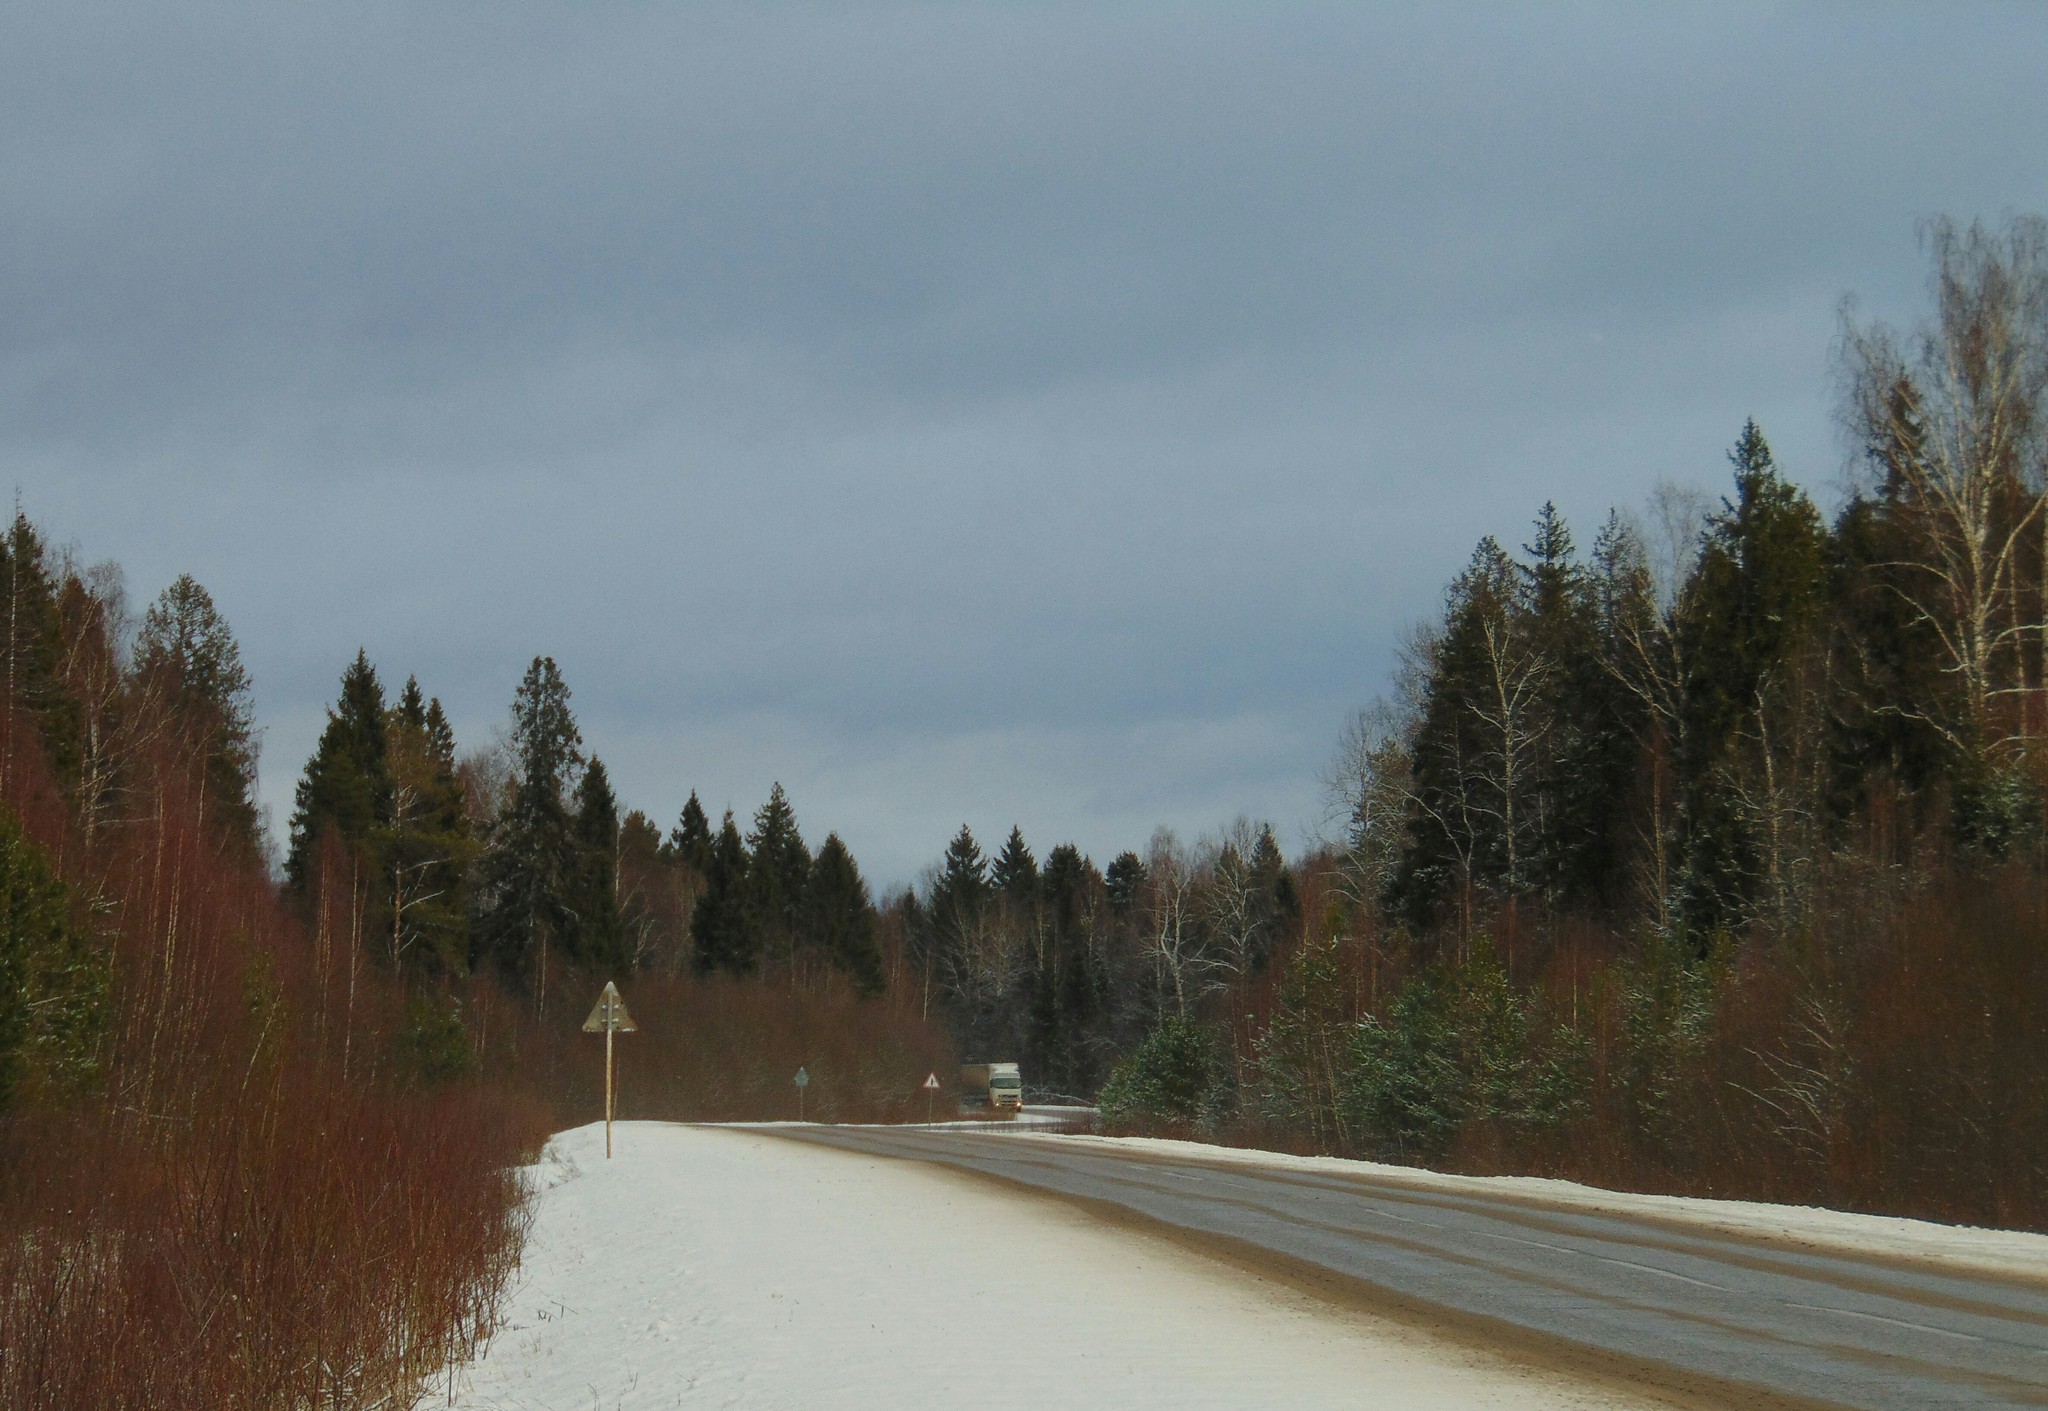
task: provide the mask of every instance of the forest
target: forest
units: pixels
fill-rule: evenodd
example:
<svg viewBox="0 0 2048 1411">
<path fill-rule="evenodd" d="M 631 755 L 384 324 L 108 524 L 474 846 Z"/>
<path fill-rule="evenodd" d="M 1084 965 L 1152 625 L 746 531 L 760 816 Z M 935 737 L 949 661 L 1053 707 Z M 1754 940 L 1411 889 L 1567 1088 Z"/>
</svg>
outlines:
<svg viewBox="0 0 2048 1411">
<path fill-rule="evenodd" d="M 1190 850 L 1165 833 L 1070 893 L 1049 866 L 1030 902 L 981 883 L 964 834 L 924 895 L 899 904 L 908 926 L 931 937 L 962 1044 L 1015 1043 L 1084 1088 L 1116 1054 L 1100 1093 L 1104 1114 L 1123 1126 L 1489 1172 L 1538 1172 L 1642 1189 L 1796 1201 L 2011 1226 L 2048 1227 L 2048 817 L 2048 225 L 2022 217 L 1997 228 L 1929 226 L 1931 316 L 1907 334 L 1846 316 L 1836 356 L 1852 483 L 1831 518 L 1781 469 L 1754 421 L 1740 427 L 1719 502 L 1669 486 L 1599 525 L 1587 552 L 1548 503 L 1516 553 L 1487 536 L 1447 587 L 1441 616 L 1410 635 L 1392 691 L 1353 720 L 1331 771 L 1336 836 L 1287 868 L 1250 824 Z M 997 868 L 1006 879 L 1029 872 L 1015 838 Z"/>
<path fill-rule="evenodd" d="M 1326 836 L 1290 860 L 1272 824 L 1243 818 L 1191 842 L 1165 830 L 1100 864 L 1068 842 L 1037 853 L 1016 827 L 990 851 L 963 825 L 915 885 L 878 899 L 836 831 L 812 845 L 780 784 L 744 820 L 689 799 L 672 825 L 629 807 L 580 730 L 557 662 L 534 657 L 498 734 L 463 746 L 429 685 L 350 659 L 279 838 L 258 814 L 252 686 L 230 627 L 202 585 L 183 576 L 137 613 L 116 564 L 90 563 L 17 514 L 0 559 L 0 1172 L 0 1403 L 17 1406 L 402 1405 L 492 1328 L 523 1228 L 514 1167 L 550 1133 L 596 1111 L 598 1048 L 576 1032 L 599 983 L 618 979 L 641 1023 L 622 1088 L 622 1116 L 680 1118 L 788 1117 L 801 1062 L 812 1116 L 835 1121 L 921 1118 L 918 1079 L 962 1059 L 1018 1059 L 1032 1098 L 1098 1102 L 1108 1129 L 2048 1229 L 2048 224 L 1929 227 L 1931 313 L 1908 333 L 1845 317 L 1836 357 L 1851 483 L 1828 513 L 1776 463 L 1762 427 L 1740 425 L 1718 498 L 1665 486 L 1581 538 L 1545 503 L 1516 550 L 1482 538 L 1431 620 L 1407 636 L 1396 680 L 1336 741 Z"/>
<path fill-rule="evenodd" d="M 954 1062 L 944 1031 L 888 997 L 876 914 L 854 861 L 834 835 L 810 854 L 778 789 L 744 843 L 729 815 L 714 835 L 693 806 L 673 840 L 618 807 L 601 760 L 586 755 L 556 664 L 538 657 L 518 687 L 504 738 L 459 756 L 444 709 L 411 679 L 390 700 L 366 655 L 351 662 L 275 849 L 255 798 L 258 735 L 247 672 L 232 630 L 203 585 L 184 575 L 136 614 L 117 564 L 88 564 L 18 514 L 0 546 L 0 1285 L 0 1404 L 14 1409 L 416 1405 L 434 1378 L 475 1354 L 496 1326 L 528 1218 L 519 1169 L 553 1132 L 601 1112 L 601 1048 L 579 1026 L 604 977 L 626 980 L 641 1027 L 624 1072 L 624 1115 L 685 1118 L 783 1117 L 797 1065 L 809 1065 L 811 1112 L 828 1120 L 905 1120 L 924 1074 Z"/>
</svg>

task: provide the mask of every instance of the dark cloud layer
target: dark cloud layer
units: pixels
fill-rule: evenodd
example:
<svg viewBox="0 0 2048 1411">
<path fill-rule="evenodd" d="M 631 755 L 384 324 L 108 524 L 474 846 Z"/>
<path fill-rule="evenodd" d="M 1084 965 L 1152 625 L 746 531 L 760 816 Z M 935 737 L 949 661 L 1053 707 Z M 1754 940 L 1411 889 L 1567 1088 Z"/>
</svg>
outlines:
<svg viewBox="0 0 2048 1411">
<path fill-rule="evenodd" d="M 140 593 L 189 568 L 215 590 L 243 638 L 269 726 L 264 793 L 282 811 L 342 664 L 358 645 L 447 698 L 467 738 L 489 731 L 533 652 L 563 660 L 587 733 L 635 803 L 668 816 L 691 785 L 746 812 L 781 777 L 812 830 L 838 826 L 882 878 L 907 877 L 961 821 L 1110 851 L 1166 821 L 1194 833 L 1246 810 L 1297 831 L 1317 816 L 1315 778 L 1346 709 L 1382 688 L 1399 628 L 1427 611 L 1480 532 L 1516 536 L 1546 497 L 1582 525 L 1664 477 L 1713 484 L 1742 417 L 1758 415 L 1794 471 L 1819 488 L 1837 477 L 1828 355 L 1844 293 L 1903 318 L 1918 305 L 1917 220 L 2047 208 L 2046 13 L 2024 6 L 1505 9 L 1423 18 L 1410 7 L 489 5 L 7 6 L 0 70 L 0 442 L 33 515 L 129 568 Z"/>
</svg>

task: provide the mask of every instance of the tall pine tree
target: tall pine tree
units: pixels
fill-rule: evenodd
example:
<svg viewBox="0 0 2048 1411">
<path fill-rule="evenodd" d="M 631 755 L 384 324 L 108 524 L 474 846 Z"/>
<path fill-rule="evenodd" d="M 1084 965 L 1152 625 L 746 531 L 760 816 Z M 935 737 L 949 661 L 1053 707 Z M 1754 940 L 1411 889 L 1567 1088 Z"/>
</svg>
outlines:
<svg viewBox="0 0 2048 1411">
<path fill-rule="evenodd" d="M 1021 828 L 1013 826 L 1011 833 L 989 869 L 989 881 L 995 892 L 1014 908 L 1026 907 L 1036 898 L 1039 881 L 1038 865 L 1021 832 Z"/>
<path fill-rule="evenodd" d="M 836 832 L 828 835 L 812 865 L 806 896 L 809 930 L 835 970 L 847 975 L 860 994 L 875 995 L 885 987 L 876 931 L 876 916 L 866 885 L 853 858 Z"/>
<path fill-rule="evenodd" d="M 581 759 L 581 737 L 569 708 L 569 691 L 551 657 L 539 657 L 531 664 L 514 699 L 512 744 L 517 768 L 509 802 L 494 827 L 484 865 L 481 904 L 474 931 L 476 947 L 508 972 L 533 982 L 538 1006 L 544 1014 L 546 971 L 550 956 L 561 958 L 575 922 L 568 904 L 579 874 L 578 853 L 566 796 Z"/>
<path fill-rule="evenodd" d="M 1255 958 L 1256 967 L 1262 968 L 1275 943 L 1296 933 L 1301 925 L 1301 906 L 1294 879 L 1275 838 L 1270 824 L 1262 823 L 1249 860 L 1250 877 L 1257 894 L 1264 924 L 1265 946 Z"/>
<path fill-rule="evenodd" d="M 177 742 L 197 770 L 210 817 L 220 827 L 231 846 L 252 858 L 259 850 L 259 824 L 254 798 L 257 758 L 251 683 L 230 628 L 205 589 L 189 575 L 180 575 L 145 612 L 134 648 L 135 676 L 146 694 L 161 703 Z"/>
<path fill-rule="evenodd" d="M 309 895 L 322 838 L 328 836 L 354 856 L 360 868 L 374 875 L 383 869 L 376 845 L 392 818 L 393 794 L 383 688 L 362 649 L 344 672 L 336 705 L 328 709 L 327 722 L 296 790 L 285 869 L 288 886 L 302 899 Z"/>
<path fill-rule="evenodd" d="M 694 789 L 682 808 L 677 825 L 668 838 L 668 847 L 674 859 L 689 867 L 701 877 L 707 872 L 712 848 L 712 837 L 707 817 Z"/>
<path fill-rule="evenodd" d="M 426 700 L 415 678 L 409 677 L 398 704 L 387 713 L 386 729 L 393 801 L 384 846 L 384 869 L 391 902 L 389 945 L 396 962 L 440 975 L 461 974 L 468 965 L 470 873 L 478 852 L 455 759 L 455 739 L 438 698 Z"/>
<path fill-rule="evenodd" d="M 1637 759 L 1637 732 L 1632 729 L 1627 694 L 1609 671 L 1602 651 L 1600 601 L 1595 580 L 1578 560 L 1570 531 L 1551 503 L 1543 505 L 1532 541 L 1525 546 L 1526 629 L 1534 656 L 1542 662 L 1539 743 L 1533 759 L 1537 832 L 1528 882 L 1550 903 L 1577 909 L 1597 908 L 1620 898 L 1629 859 L 1626 824 Z"/>
<path fill-rule="evenodd" d="M 1539 760 L 1542 752 L 1548 665 L 1537 653 L 1526 629 L 1522 575 L 1496 540 L 1487 535 L 1448 592 L 1445 623 L 1428 665 L 1424 702 L 1412 745 L 1413 800 L 1408 833 L 1385 898 L 1392 909 L 1417 926 L 1427 926 L 1454 900 L 1464 916 L 1481 889 L 1512 896 L 1532 880 L 1539 857 Z"/>
<path fill-rule="evenodd" d="M 18 745 L 11 735 L 17 709 L 35 722 L 44 754 L 59 782 L 68 788 L 78 783 L 83 759 L 85 714 L 81 704 L 64 683 L 60 666 L 65 641 L 58 597 L 41 539 L 26 517 L 18 513 L 0 551 L 0 687 L 8 709 L 0 718 L 0 771 L 11 773 Z"/>
<path fill-rule="evenodd" d="M 711 847 L 703 891 L 695 903 L 691 922 L 693 971 L 700 976 L 718 973 L 744 976 L 757 974 L 760 967 L 760 939 L 749 908 L 746 848 L 729 808 Z"/>
<path fill-rule="evenodd" d="M 1795 659 L 1815 638 L 1828 597 L 1830 545 L 1819 514 L 1802 490 L 1781 476 L 1761 430 L 1749 420 L 1729 457 L 1735 472 L 1735 498 L 1710 520 L 1681 625 L 1686 660 L 1684 750 L 1678 762 L 1682 838 L 1681 913 L 1703 948 L 1714 929 L 1743 919 L 1755 902 L 1770 859 L 1740 796 L 1743 743 L 1765 737 L 1773 710 L 1799 689 Z"/>
<path fill-rule="evenodd" d="M 747 839 L 750 906 L 768 961 L 794 971 L 796 951 L 804 940 L 805 893 L 811 870 L 811 857 L 799 831 L 794 811 L 779 781 L 754 817 L 754 826 Z"/>
<path fill-rule="evenodd" d="M 617 803 L 602 762 L 593 756 L 577 787 L 574 827 L 575 865 L 568 908 L 574 920 L 565 947 L 573 963 L 612 978 L 624 978 L 630 967 L 617 894 L 619 823 Z"/>
</svg>

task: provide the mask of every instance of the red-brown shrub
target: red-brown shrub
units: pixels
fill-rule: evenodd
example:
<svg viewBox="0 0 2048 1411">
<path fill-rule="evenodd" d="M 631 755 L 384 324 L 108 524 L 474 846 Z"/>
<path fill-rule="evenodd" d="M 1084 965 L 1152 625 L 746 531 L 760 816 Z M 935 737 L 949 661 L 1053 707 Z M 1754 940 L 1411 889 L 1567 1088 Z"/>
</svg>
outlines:
<svg viewBox="0 0 2048 1411">
<path fill-rule="evenodd" d="M 516 1261 L 523 1212 L 512 1164 L 535 1141 L 534 1113 L 475 1084 L 408 1092 L 383 1056 L 392 1049 L 395 998 L 350 935 L 319 925 L 310 939 L 282 907 L 267 876 L 225 844 L 206 816 L 193 765 L 167 746 L 131 762 L 124 820 L 86 845 L 29 750 L 12 748 L 3 802 L 67 880 L 112 969 L 99 1087 L 85 1094 L 45 1094 L 0 1124 L 0 1403 L 14 1411 L 407 1405 L 448 1359 L 473 1351 L 492 1326 L 496 1302 Z"/>
</svg>

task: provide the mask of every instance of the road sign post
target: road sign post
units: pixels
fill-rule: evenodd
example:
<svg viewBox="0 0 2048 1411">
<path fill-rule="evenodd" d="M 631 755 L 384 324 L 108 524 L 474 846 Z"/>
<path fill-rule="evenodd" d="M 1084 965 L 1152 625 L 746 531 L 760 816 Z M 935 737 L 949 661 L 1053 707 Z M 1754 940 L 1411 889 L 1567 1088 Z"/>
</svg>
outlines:
<svg viewBox="0 0 2048 1411">
<path fill-rule="evenodd" d="M 799 1121 L 804 1121 L 804 1095 L 809 1081 L 809 1077 L 805 1068 L 800 1066 L 796 1073 L 794 1081 L 799 1095 Z"/>
<path fill-rule="evenodd" d="M 608 981 L 583 1027 L 586 1032 L 603 1032 L 605 1036 L 605 1086 L 604 1113 L 607 1160 L 612 1156 L 612 1123 L 614 1115 L 614 1033 L 636 1032 L 637 1026 L 630 1016 L 614 983 Z"/>
<path fill-rule="evenodd" d="M 922 1086 L 927 1091 L 928 1107 L 928 1126 L 934 1125 L 935 1120 L 933 1111 L 936 1093 L 941 1085 L 935 1073 L 930 1073 Z"/>
</svg>

